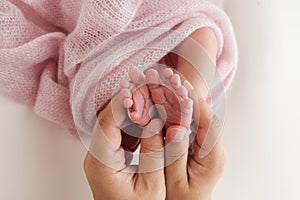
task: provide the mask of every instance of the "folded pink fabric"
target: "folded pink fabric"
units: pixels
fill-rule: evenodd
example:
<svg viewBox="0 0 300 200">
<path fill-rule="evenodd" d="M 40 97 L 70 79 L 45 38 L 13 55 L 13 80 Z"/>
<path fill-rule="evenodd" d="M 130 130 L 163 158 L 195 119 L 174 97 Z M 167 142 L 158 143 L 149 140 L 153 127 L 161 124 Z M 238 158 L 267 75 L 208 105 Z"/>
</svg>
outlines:
<svg viewBox="0 0 300 200">
<path fill-rule="evenodd" d="M 51 121 L 61 125 L 76 133 L 75 127 L 85 134 L 89 134 L 94 123 L 95 112 L 110 99 L 119 82 L 126 74 L 130 66 L 138 66 L 142 69 L 147 67 L 147 65 L 158 61 L 187 37 L 194 31 L 202 27 L 211 27 L 217 36 L 219 49 L 217 60 L 217 66 L 226 89 L 229 85 L 235 72 L 237 64 L 237 48 L 233 30 L 229 19 L 219 6 L 221 1 L 195 0 L 112 0 L 108 1 L 100 0 L 45 0 L 41 1 L 23 0 L 0 0 L 0 76 L 1 92 L 14 99 L 34 106 L 35 113 Z"/>
</svg>

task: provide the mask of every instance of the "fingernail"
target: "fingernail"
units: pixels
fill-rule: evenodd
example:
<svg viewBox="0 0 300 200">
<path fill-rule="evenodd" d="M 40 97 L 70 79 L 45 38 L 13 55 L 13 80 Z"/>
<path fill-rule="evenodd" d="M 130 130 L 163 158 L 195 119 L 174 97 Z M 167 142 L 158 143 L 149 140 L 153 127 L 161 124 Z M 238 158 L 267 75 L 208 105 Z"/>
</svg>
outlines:
<svg viewBox="0 0 300 200">
<path fill-rule="evenodd" d="M 177 128 L 179 129 L 175 128 L 177 129 L 172 130 L 177 132 L 172 141 L 177 142 L 182 142 L 184 139 L 187 133 L 187 130 L 184 128 Z"/>
</svg>

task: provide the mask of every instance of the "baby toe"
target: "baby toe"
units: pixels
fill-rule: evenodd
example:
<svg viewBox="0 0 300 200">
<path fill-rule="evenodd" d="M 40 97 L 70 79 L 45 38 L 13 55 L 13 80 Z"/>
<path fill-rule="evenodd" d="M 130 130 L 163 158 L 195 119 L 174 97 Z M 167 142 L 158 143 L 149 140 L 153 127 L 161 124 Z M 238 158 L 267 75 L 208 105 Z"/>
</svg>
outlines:
<svg viewBox="0 0 300 200">
<path fill-rule="evenodd" d="M 187 119 L 185 120 L 188 120 L 189 123 L 191 119 L 193 114 L 193 101 L 190 99 L 185 99 L 182 104 L 181 112 L 183 113 L 185 117 L 183 117 Z"/>
<path fill-rule="evenodd" d="M 174 74 L 172 69 L 171 68 L 168 68 L 164 69 L 163 75 L 164 79 L 164 83 L 167 85 L 171 85 L 171 78 L 173 75 Z"/>
<path fill-rule="evenodd" d="M 188 98 L 189 99 L 185 99 L 183 102 L 183 106 L 185 110 L 189 110 L 193 108 L 193 101 L 192 100 Z"/>
<path fill-rule="evenodd" d="M 188 93 L 187 89 L 183 86 L 181 86 L 183 85 L 179 86 L 177 90 L 177 94 L 184 99 L 186 99 L 188 97 Z"/>
<path fill-rule="evenodd" d="M 171 83 L 172 87 L 174 87 L 176 90 L 181 84 L 181 80 L 179 75 L 178 74 L 174 74 L 173 76 L 172 74 L 170 81 L 171 79 Z"/>
<path fill-rule="evenodd" d="M 188 93 L 188 97 L 193 98 L 194 88 L 189 81 L 185 80 L 183 84 L 186 89 L 187 89 Z"/>
<path fill-rule="evenodd" d="M 173 70 L 171 68 L 167 68 L 163 70 L 165 71 L 163 73 L 165 78 L 168 79 L 173 75 Z"/>
<path fill-rule="evenodd" d="M 146 79 L 147 83 L 154 84 L 160 84 L 160 78 L 158 72 L 154 69 L 149 69 L 148 71 L 147 69 L 146 75 Z"/>
<path fill-rule="evenodd" d="M 128 98 L 132 98 L 132 94 L 130 90 L 127 88 L 122 88 L 121 91 L 121 95 L 122 93 L 123 97 Z"/>
<path fill-rule="evenodd" d="M 185 80 L 183 84 L 185 88 L 189 91 L 193 91 L 194 89 L 194 88 L 190 82 L 186 80 Z"/>
<path fill-rule="evenodd" d="M 132 82 L 137 85 L 143 82 L 145 78 L 145 76 L 143 72 L 137 68 L 135 67 L 131 67 L 129 71 L 129 76 Z"/>
<path fill-rule="evenodd" d="M 131 112 L 129 116 L 131 120 L 135 123 L 137 123 L 138 119 L 139 121 L 140 116 L 139 112 L 135 111 L 134 111 L 132 112 Z"/>
<path fill-rule="evenodd" d="M 124 107 L 128 109 L 129 108 L 133 105 L 133 100 L 130 98 L 125 98 L 124 101 Z"/>
</svg>

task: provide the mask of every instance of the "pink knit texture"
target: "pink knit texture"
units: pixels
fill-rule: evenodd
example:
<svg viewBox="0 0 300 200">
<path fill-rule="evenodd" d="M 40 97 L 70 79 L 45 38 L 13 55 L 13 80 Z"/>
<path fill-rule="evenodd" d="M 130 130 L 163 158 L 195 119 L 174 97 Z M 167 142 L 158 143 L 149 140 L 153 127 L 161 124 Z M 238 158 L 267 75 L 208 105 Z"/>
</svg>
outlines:
<svg viewBox="0 0 300 200">
<path fill-rule="evenodd" d="M 145 69 L 148 64 L 157 62 L 186 38 L 194 31 L 202 27 L 211 27 L 214 31 L 218 41 L 219 51 L 217 59 L 217 66 L 226 89 L 229 85 L 235 72 L 237 64 L 237 49 L 233 30 L 229 19 L 219 6 L 221 1 L 195 0 L 111 0 L 107 1 L 101 0 L 0 0 L 0 78 L 1 92 L 14 99 L 34 106 L 34 110 L 38 115 L 67 128 L 75 133 L 75 126 L 88 135 L 94 122 L 95 112 L 110 99 L 119 82 L 126 74 L 130 66 L 138 66 Z M 176 30 L 175 34 L 170 30 Z"/>
</svg>

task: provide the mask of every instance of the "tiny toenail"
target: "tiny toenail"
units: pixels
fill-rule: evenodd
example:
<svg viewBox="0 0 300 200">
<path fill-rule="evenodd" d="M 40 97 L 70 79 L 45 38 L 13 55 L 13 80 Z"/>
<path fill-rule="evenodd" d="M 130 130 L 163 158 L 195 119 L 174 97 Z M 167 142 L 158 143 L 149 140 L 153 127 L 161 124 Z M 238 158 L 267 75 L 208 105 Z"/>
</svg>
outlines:
<svg viewBox="0 0 300 200">
<path fill-rule="evenodd" d="M 169 78 L 171 75 L 172 77 L 173 71 L 169 68 L 168 68 L 164 70 L 164 76 L 167 78 Z"/>
</svg>

